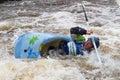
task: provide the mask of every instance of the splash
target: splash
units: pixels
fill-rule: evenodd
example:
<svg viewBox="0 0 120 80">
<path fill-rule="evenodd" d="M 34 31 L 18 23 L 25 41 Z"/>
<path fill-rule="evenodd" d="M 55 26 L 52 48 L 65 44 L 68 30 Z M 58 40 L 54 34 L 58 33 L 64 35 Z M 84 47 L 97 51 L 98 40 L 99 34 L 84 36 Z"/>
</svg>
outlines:
<svg viewBox="0 0 120 80">
<path fill-rule="evenodd" d="M 120 8 L 120 0 L 116 0 L 117 3 Z"/>
</svg>

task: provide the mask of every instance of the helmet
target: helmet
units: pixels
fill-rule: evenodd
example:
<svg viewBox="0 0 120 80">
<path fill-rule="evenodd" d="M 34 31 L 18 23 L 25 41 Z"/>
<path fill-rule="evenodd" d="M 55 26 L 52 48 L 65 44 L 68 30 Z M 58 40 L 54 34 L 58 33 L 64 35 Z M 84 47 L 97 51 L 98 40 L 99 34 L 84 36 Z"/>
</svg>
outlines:
<svg viewBox="0 0 120 80">
<path fill-rule="evenodd" d="M 95 37 L 91 37 L 87 39 L 90 40 L 92 43 L 93 45 L 93 41 L 94 41 L 97 48 L 99 47 L 100 43 L 99 38 Z"/>
</svg>

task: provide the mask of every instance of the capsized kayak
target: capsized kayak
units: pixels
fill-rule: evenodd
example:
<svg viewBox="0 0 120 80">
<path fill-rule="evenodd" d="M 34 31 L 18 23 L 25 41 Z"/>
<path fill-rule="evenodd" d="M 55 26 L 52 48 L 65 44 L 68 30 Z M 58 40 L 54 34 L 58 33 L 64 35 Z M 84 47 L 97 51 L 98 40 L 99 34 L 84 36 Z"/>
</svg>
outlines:
<svg viewBox="0 0 120 80">
<path fill-rule="evenodd" d="M 29 32 L 29 33 L 24 34 L 20 36 L 17 40 L 14 45 L 14 52 L 15 58 L 21 59 L 30 58 L 39 58 L 44 57 L 50 54 L 47 52 L 51 49 L 56 49 L 54 50 L 63 49 L 66 53 L 67 54 L 68 54 L 67 43 L 71 41 L 71 37 L 69 36 L 64 35 L 60 34 L 46 33 Z"/>
</svg>

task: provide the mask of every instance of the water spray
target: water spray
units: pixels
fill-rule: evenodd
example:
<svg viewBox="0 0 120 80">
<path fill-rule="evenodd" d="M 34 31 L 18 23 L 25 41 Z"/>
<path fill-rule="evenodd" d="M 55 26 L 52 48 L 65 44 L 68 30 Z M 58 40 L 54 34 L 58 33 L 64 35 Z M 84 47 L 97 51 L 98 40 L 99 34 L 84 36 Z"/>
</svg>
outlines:
<svg viewBox="0 0 120 80">
<path fill-rule="evenodd" d="M 96 53 L 96 55 L 100 64 L 102 64 L 102 62 L 99 54 L 97 48 L 95 44 L 94 38 L 92 38 L 92 42 L 94 46 Z M 87 21 L 87 26 L 89 27 L 88 19 L 85 9 L 85 5 L 83 4 L 81 4 L 82 6 L 85 17 L 86 23 Z"/>
<path fill-rule="evenodd" d="M 116 0 L 116 2 L 120 8 L 120 0 Z"/>
</svg>

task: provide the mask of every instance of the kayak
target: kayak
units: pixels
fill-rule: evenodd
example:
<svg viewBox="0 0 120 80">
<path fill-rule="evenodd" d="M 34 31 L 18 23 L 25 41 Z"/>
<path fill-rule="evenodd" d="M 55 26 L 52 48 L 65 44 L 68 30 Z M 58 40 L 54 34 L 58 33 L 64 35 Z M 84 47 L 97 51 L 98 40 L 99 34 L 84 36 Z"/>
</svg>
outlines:
<svg viewBox="0 0 120 80">
<path fill-rule="evenodd" d="M 30 32 L 25 34 L 24 34 L 20 36 L 19 37 L 16 41 L 14 45 L 14 54 L 15 58 L 21 59 L 30 58 L 38 58 L 45 57 L 49 55 L 49 50 L 53 49 L 57 50 L 55 51 L 62 49 L 60 50 L 64 50 L 65 53 L 68 54 L 68 50 L 67 45 L 68 42 L 72 41 L 71 37 L 69 36 L 64 35 L 60 34 L 48 33 L 40 33 L 34 32 Z"/>
</svg>

